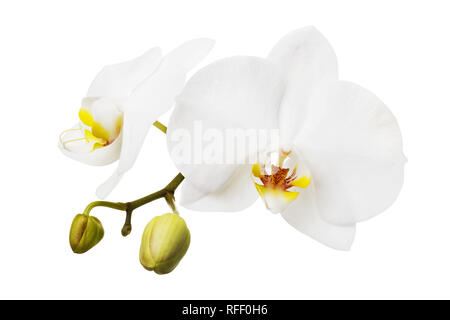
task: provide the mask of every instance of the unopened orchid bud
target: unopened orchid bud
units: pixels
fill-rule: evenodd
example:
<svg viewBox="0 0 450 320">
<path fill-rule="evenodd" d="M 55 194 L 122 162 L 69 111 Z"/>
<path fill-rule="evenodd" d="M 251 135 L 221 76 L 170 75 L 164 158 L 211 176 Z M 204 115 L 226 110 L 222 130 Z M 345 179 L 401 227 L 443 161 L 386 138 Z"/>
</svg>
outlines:
<svg viewBox="0 0 450 320">
<path fill-rule="evenodd" d="M 166 213 L 166 214 L 153 218 L 146 227 L 143 234 L 140 251 L 140 262 L 147 270 L 154 271 L 158 274 L 167 274 L 174 270 L 189 248 L 190 240 L 190 232 L 183 218 L 176 214 L 172 213 Z"/>
<path fill-rule="evenodd" d="M 86 252 L 92 248 L 101 241 L 104 235 L 104 230 L 102 225 L 99 219 L 95 217 L 82 214 L 77 214 L 74 219 L 71 226 L 69 239 L 70 241 L 70 245 L 74 253 L 81 254 Z"/>
</svg>

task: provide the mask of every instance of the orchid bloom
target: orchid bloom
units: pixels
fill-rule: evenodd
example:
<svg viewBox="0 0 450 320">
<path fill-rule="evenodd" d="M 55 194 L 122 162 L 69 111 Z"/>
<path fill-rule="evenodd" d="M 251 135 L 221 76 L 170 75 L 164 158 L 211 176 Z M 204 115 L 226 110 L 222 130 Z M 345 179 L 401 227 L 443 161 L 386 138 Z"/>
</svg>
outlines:
<svg viewBox="0 0 450 320">
<path fill-rule="evenodd" d="M 214 43 L 211 39 L 195 39 L 182 45 L 162 58 L 160 48 L 154 48 L 148 51 L 143 55 L 133 60 L 113 65 L 106 66 L 96 77 L 88 90 L 87 95 L 82 101 L 79 116 L 80 122 L 72 128 L 63 132 L 60 136 L 59 148 L 68 157 L 90 165 L 107 165 L 119 159 L 118 167 L 112 176 L 97 189 L 97 196 L 103 198 L 107 196 L 119 182 L 124 173 L 132 167 L 141 148 L 150 126 L 156 121 L 159 116 L 167 111 L 172 107 L 175 95 L 180 92 L 185 82 L 186 73 L 204 58 L 211 49 Z"/>
<path fill-rule="evenodd" d="M 403 171 L 406 160 L 403 154 L 401 133 L 395 118 L 382 101 L 369 91 L 353 83 L 338 80 L 337 61 L 334 51 L 326 39 L 312 26 L 289 33 L 279 41 L 266 59 L 242 56 L 223 59 L 200 70 L 188 82 L 177 100 L 168 128 L 168 148 L 178 168 L 186 178 L 181 190 L 181 204 L 189 209 L 201 211 L 238 211 L 249 207 L 260 195 L 269 210 L 282 216 L 293 227 L 320 242 L 335 249 L 349 250 L 353 241 L 356 223 L 370 218 L 382 212 L 392 204 L 398 195 L 403 182 Z M 256 163 L 205 163 L 182 161 L 174 155 L 181 150 L 192 148 L 198 141 L 181 140 L 179 132 L 186 132 L 195 137 L 195 124 L 199 120 L 205 129 L 221 130 L 232 129 L 277 129 L 280 148 L 273 150 L 269 144 L 258 145 L 261 155 Z M 210 139 L 208 148 L 218 150 L 222 147 L 219 140 Z"/>
</svg>

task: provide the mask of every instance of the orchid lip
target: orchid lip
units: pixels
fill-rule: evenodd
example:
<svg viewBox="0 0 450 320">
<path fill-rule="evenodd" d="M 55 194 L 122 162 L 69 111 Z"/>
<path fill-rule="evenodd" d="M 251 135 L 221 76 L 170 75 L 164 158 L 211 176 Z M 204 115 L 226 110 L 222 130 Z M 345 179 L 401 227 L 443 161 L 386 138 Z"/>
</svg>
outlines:
<svg viewBox="0 0 450 320">
<path fill-rule="evenodd" d="M 120 134 L 122 127 L 122 113 L 118 111 L 115 105 L 110 101 L 104 98 L 93 99 L 93 103 L 87 107 L 83 106 L 79 112 L 80 123 L 77 127 L 63 131 L 60 135 L 60 144 L 64 149 L 72 152 L 83 153 L 91 152 L 109 145 L 117 139 Z"/>
<path fill-rule="evenodd" d="M 293 151 L 287 151 L 283 149 L 277 151 L 267 152 L 258 163 L 254 164 L 252 168 L 252 179 L 257 190 L 264 202 L 268 210 L 274 213 L 281 213 L 298 197 L 302 189 L 307 188 L 311 181 L 311 176 L 301 160 L 298 154 Z"/>
<path fill-rule="evenodd" d="M 113 141 L 110 142 L 102 138 L 97 137 L 88 129 L 81 125 L 77 128 L 67 129 L 61 133 L 59 138 L 60 144 L 64 149 L 72 151 L 76 151 L 77 150 L 81 152 L 83 151 L 91 152 L 108 145 L 112 143 Z"/>
</svg>

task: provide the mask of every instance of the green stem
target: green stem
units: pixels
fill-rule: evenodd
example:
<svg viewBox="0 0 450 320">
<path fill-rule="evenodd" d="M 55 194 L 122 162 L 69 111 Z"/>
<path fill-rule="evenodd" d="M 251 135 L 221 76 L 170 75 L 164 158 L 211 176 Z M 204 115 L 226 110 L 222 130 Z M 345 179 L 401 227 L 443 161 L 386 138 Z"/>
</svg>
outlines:
<svg viewBox="0 0 450 320">
<path fill-rule="evenodd" d="M 164 188 L 168 191 L 172 193 L 174 193 L 177 188 L 182 182 L 184 180 L 184 176 L 180 173 Z"/>
<path fill-rule="evenodd" d="M 119 202 L 97 201 L 91 203 L 85 208 L 84 213 L 85 215 L 89 216 L 91 210 L 96 207 L 101 206 L 123 211 L 126 211 L 127 214 L 125 223 L 122 229 L 122 235 L 127 236 L 131 231 L 131 216 L 134 210 L 146 204 L 161 198 L 165 198 L 167 202 L 173 211 L 178 214 L 175 207 L 174 200 L 174 195 L 175 191 L 184 179 L 184 177 L 180 172 L 167 186 L 160 190 L 144 197 L 130 202 L 125 203 Z"/>
<path fill-rule="evenodd" d="M 118 210 L 126 211 L 127 207 L 127 204 L 125 203 L 117 203 L 105 201 L 97 201 L 90 203 L 85 209 L 83 213 L 83 214 L 89 216 L 90 211 L 95 207 L 101 206 L 106 207 L 107 207 Z"/>
<path fill-rule="evenodd" d="M 123 237 L 124 237 L 128 236 L 131 232 L 132 228 L 131 221 L 132 211 L 127 210 L 126 212 L 127 212 L 126 216 L 126 220 L 123 227 L 121 231 Z"/>
<path fill-rule="evenodd" d="M 164 133 L 166 134 L 167 132 L 167 127 L 158 121 L 155 121 L 153 124 L 153 125 Z"/>
<path fill-rule="evenodd" d="M 128 203 L 128 209 L 132 211 L 146 204 L 156 200 L 164 197 L 167 192 L 165 189 L 162 189 L 142 198 L 133 201 Z"/>
<path fill-rule="evenodd" d="M 174 192 L 184 179 L 184 177 L 180 172 L 166 187 L 156 192 L 151 194 L 144 197 L 128 203 L 129 205 L 128 209 L 129 208 L 130 210 L 134 210 L 148 203 L 161 198 L 164 198 L 169 194 L 173 196 Z"/>
<path fill-rule="evenodd" d="M 175 199 L 173 193 L 168 193 L 165 195 L 165 199 L 167 203 L 171 208 L 173 213 L 179 215 L 177 208 L 176 210 Z"/>
</svg>

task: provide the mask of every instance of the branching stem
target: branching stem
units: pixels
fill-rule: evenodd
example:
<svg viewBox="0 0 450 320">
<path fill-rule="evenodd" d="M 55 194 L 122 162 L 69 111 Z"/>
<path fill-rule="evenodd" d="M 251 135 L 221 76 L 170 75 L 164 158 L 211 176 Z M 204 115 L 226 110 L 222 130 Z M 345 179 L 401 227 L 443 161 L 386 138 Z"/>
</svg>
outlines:
<svg viewBox="0 0 450 320">
<path fill-rule="evenodd" d="M 88 216 L 93 208 L 101 206 L 110 208 L 126 212 L 126 219 L 122 230 L 122 234 L 125 238 L 132 231 L 131 220 L 134 210 L 146 204 L 159 199 L 164 198 L 174 213 L 179 214 L 175 206 L 174 192 L 184 179 L 184 177 L 180 172 L 167 186 L 160 190 L 139 199 L 129 202 L 124 203 L 122 202 L 96 201 L 89 204 L 84 210 L 83 214 Z M 157 121 L 152 124 L 164 133 L 167 133 L 167 127 L 158 121 Z"/>
<path fill-rule="evenodd" d="M 178 210 L 177 212 L 174 201 L 174 195 L 175 191 L 184 179 L 184 177 L 180 172 L 168 185 L 160 190 L 146 196 L 142 198 L 129 202 L 124 203 L 120 202 L 96 201 L 89 204 L 84 210 L 84 214 L 88 216 L 93 208 L 100 206 L 106 207 L 127 212 L 126 219 L 123 229 L 122 227 L 122 234 L 125 238 L 131 231 L 131 217 L 134 210 L 146 204 L 161 198 L 165 198 L 174 213 L 178 214 Z"/>
</svg>

